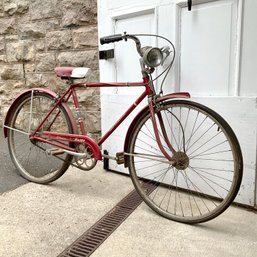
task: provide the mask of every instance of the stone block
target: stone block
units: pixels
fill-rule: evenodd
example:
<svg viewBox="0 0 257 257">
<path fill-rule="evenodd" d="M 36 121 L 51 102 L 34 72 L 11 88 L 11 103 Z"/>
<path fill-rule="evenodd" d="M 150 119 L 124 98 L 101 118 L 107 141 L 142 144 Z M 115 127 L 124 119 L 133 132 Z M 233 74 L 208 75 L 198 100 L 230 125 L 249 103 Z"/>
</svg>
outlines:
<svg viewBox="0 0 257 257">
<path fill-rule="evenodd" d="M 72 48 L 72 35 L 70 30 L 64 30 L 62 31 L 54 31 L 47 33 L 47 41 L 46 39 L 47 44 L 47 48 L 52 50 L 53 49 L 63 49 Z"/>
<path fill-rule="evenodd" d="M 6 50 L 7 60 L 8 62 L 19 61 L 25 61 L 23 62 L 34 60 L 35 54 L 35 47 L 32 41 L 30 40 L 21 40 L 17 42 L 10 42 L 6 44 Z"/>
<path fill-rule="evenodd" d="M 0 17 L 3 17 L 4 15 L 4 9 L 3 4 L 3 0 L 0 0 Z"/>
<path fill-rule="evenodd" d="M 45 49 L 45 39 L 37 39 L 39 40 L 35 40 L 34 43 L 36 51 L 41 52 L 39 51 L 44 51 Z"/>
<path fill-rule="evenodd" d="M 25 72 L 28 73 L 39 73 L 48 72 L 53 73 L 56 66 L 55 54 L 53 53 L 37 53 L 35 57 L 35 61 L 33 62 L 25 63 Z"/>
<path fill-rule="evenodd" d="M 35 72 L 35 63 L 31 62 L 28 62 L 24 64 L 24 70 L 27 75 L 27 73 L 31 73 Z"/>
<path fill-rule="evenodd" d="M 47 86 L 49 88 L 53 91 L 57 93 L 58 91 L 61 94 L 65 92 L 67 90 L 68 86 L 65 81 L 56 76 L 56 74 L 52 73 L 51 75 L 47 74 L 43 74 L 43 78 L 42 78 L 44 82 Z"/>
<path fill-rule="evenodd" d="M 7 34 L 12 34 L 16 32 L 17 28 L 15 21 L 15 19 L 13 18 L 1 18 L 0 21 L 1 26 L 0 27 L 0 35 Z"/>
<path fill-rule="evenodd" d="M 0 63 L 3 62 L 7 62 L 6 57 L 6 55 L 0 55 Z"/>
<path fill-rule="evenodd" d="M 38 23 L 20 24 L 18 29 L 19 33 L 21 39 L 36 38 L 40 38 L 45 37 L 46 30 L 45 27 L 44 23 L 38 22 Z"/>
<path fill-rule="evenodd" d="M 84 106 L 86 111 L 100 111 L 100 102 L 99 89 L 97 88 L 89 88 L 85 90 L 81 90 L 77 93 L 80 104 Z"/>
<path fill-rule="evenodd" d="M 54 53 L 41 53 L 36 55 L 36 64 L 35 71 L 38 72 L 53 72 L 55 67 L 56 67 L 56 62 Z"/>
<path fill-rule="evenodd" d="M 44 83 L 42 81 L 42 74 L 38 74 L 30 73 L 32 74 L 27 73 L 26 76 L 26 81 L 27 87 L 31 88 L 34 87 L 45 87 Z"/>
<path fill-rule="evenodd" d="M 5 51 L 5 45 L 4 38 L 2 37 L 0 37 L 0 54 L 3 54 Z"/>
<path fill-rule="evenodd" d="M 58 66 L 65 66 L 84 67 L 88 67 L 92 69 L 98 69 L 98 51 L 96 50 L 89 50 L 85 51 L 77 51 L 63 52 L 59 54 L 57 58 L 57 62 Z"/>
<path fill-rule="evenodd" d="M 97 47 L 98 45 L 98 35 L 96 26 L 92 26 L 88 27 L 84 27 L 74 30 L 73 31 L 73 36 L 74 48 L 84 48 L 90 46 Z"/>
<path fill-rule="evenodd" d="M 26 86 L 25 84 L 25 80 L 21 80 L 23 81 L 14 81 L 13 85 L 13 89 L 18 89 L 23 91 Z"/>
<path fill-rule="evenodd" d="M 8 14 L 9 15 L 13 15 L 17 13 L 18 14 L 22 14 L 26 13 L 29 9 L 29 0 L 4 0 L 3 6 L 4 10 L 4 12 Z"/>
<path fill-rule="evenodd" d="M 63 14 L 62 19 L 62 26 L 66 27 L 82 25 L 89 24 L 96 24 L 97 22 L 97 13 L 96 2 L 98 1 L 92 0 L 63 0 L 62 3 L 62 10 Z"/>
<path fill-rule="evenodd" d="M 101 130 L 100 116 L 100 112 L 96 111 L 94 112 L 85 112 L 85 117 L 84 119 L 86 130 L 91 133 L 99 133 Z"/>
<path fill-rule="evenodd" d="M 14 41 L 18 41 L 19 39 L 18 35 L 5 35 L 5 40 L 8 42 Z"/>
<path fill-rule="evenodd" d="M 60 28 L 60 24 L 58 23 L 60 23 L 58 19 L 50 19 L 52 20 L 48 20 L 44 22 L 45 29 L 48 31 L 54 30 L 58 30 Z"/>
<path fill-rule="evenodd" d="M 60 4 L 60 0 L 31 0 L 31 19 L 34 20 L 38 20 L 48 18 L 53 18 L 60 17 L 61 15 Z"/>
<path fill-rule="evenodd" d="M 1 68 L 0 76 L 2 80 L 17 80 L 24 79 L 24 75 L 23 66 L 22 64 L 14 64 L 10 65 L 6 65 Z"/>
<path fill-rule="evenodd" d="M 18 96 L 21 91 L 24 91 L 25 85 L 25 84 L 24 80 L 17 80 L 19 81 L 11 80 L 7 80 L 5 81 L 0 81 L 0 91 L 2 98 L 1 96 L 1 101 L 3 105 L 7 105 L 10 106 L 10 103 Z"/>
<path fill-rule="evenodd" d="M 34 87 L 46 87 L 56 92 L 64 91 L 67 87 L 67 86 L 64 81 L 56 77 L 56 75 L 52 73 L 31 73 L 26 75 L 26 79 L 27 87 L 31 88 Z"/>
</svg>

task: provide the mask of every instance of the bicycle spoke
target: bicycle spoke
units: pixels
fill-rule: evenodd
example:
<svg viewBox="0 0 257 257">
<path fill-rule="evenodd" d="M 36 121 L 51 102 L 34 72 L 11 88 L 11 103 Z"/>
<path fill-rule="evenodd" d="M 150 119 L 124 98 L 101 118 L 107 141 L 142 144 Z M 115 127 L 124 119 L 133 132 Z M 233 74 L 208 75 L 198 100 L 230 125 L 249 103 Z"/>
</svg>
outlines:
<svg viewBox="0 0 257 257">
<path fill-rule="evenodd" d="M 160 150 L 152 145 L 140 139 L 137 140 L 142 143 L 146 146 L 149 146 L 150 148 L 151 149 L 157 151 L 155 152 L 160 152 Z M 170 150 L 168 148 L 165 149 Z M 148 148 L 147 151 L 149 151 Z"/>
<path fill-rule="evenodd" d="M 209 188 L 213 190 L 214 193 L 215 191 L 216 195 L 218 195 L 221 199 L 222 197 L 212 185 L 210 185 L 210 183 L 208 182 L 210 182 L 222 189 L 226 191 L 227 193 L 228 191 L 229 190 L 225 188 L 218 183 L 215 182 L 203 175 L 198 172 L 193 168 L 189 166 L 189 168 L 197 174 L 202 180 L 203 181 L 209 186 Z"/>
<path fill-rule="evenodd" d="M 214 201 L 210 198 L 209 199 L 208 195 L 204 194 L 198 186 L 193 183 L 191 179 L 190 179 L 186 174 L 187 178 L 193 187 L 194 189 L 194 194 L 195 192 L 197 196 L 198 194 L 198 198 L 203 204 L 208 211 L 209 213 L 210 211 L 210 210 L 207 204 L 204 200 L 204 198 L 212 203 L 217 207 L 217 206 Z M 196 200 L 195 205 L 196 203 L 197 208 L 199 211 L 200 215 L 204 214 L 201 212 L 199 204 L 198 205 Z"/>
<path fill-rule="evenodd" d="M 168 170 L 167 168 L 166 170 L 162 175 L 158 181 L 156 177 L 155 180 L 159 183 L 163 183 L 164 180 L 167 174 Z M 152 199 L 153 201 L 159 191 L 160 187 L 158 187 L 154 192 L 154 197 L 153 195 Z"/>
<path fill-rule="evenodd" d="M 209 143 L 220 134 L 217 134 L 215 135 L 208 140 L 201 144 L 199 147 L 189 154 L 190 155 L 191 155 L 200 149 L 204 147 L 202 146 L 204 146 Z M 217 144 L 206 150 L 205 150 L 199 154 L 199 155 L 203 153 L 208 152 L 208 151 L 217 147 L 227 142 L 226 140 L 222 142 Z"/>
<path fill-rule="evenodd" d="M 203 151 L 203 152 L 198 153 L 198 154 L 190 158 L 196 158 L 194 157 L 202 156 L 203 154 L 207 155 L 204 153 L 208 153 L 208 151 L 212 150 L 218 147 L 219 146 L 220 146 L 227 142 L 228 141 L 224 141 L 215 145 L 210 148 L 207 148 L 209 149 Z M 201 148 L 213 139 L 214 137 L 211 139 L 207 142 L 206 142 L 197 148 L 196 150 L 189 154 L 189 156 L 191 155 Z"/>
<path fill-rule="evenodd" d="M 228 177 L 223 177 L 212 173 L 208 172 L 203 169 L 198 168 L 194 167 L 190 167 L 193 169 L 199 171 L 197 172 L 208 174 L 208 175 L 216 178 L 219 179 L 233 183 L 231 182 L 233 181 L 227 178 Z"/>
<path fill-rule="evenodd" d="M 203 139 L 203 136 L 207 134 L 209 130 L 213 128 L 212 127 L 216 124 L 214 123 L 213 122 L 212 126 L 211 126 L 203 133 L 199 137 L 195 142 L 190 145 L 191 146 L 187 148 L 187 152 L 198 142 L 199 142 L 202 137 Z M 214 138 L 220 134 L 222 132 L 219 132 Z"/>
</svg>

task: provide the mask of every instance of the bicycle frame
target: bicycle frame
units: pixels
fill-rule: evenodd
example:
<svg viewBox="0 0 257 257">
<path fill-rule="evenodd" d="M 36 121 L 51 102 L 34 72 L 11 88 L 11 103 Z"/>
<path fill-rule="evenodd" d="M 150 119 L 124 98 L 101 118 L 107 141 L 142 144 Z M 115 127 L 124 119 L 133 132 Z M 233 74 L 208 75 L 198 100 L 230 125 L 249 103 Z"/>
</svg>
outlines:
<svg viewBox="0 0 257 257">
<path fill-rule="evenodd" d="M 149 100 L 148 104 L 145 108 L 149 109 L 152 117 L 153 125 L 156 138 L 161 151 L 168 160 L 172 162 L 172 157 L 166 152 L 161 143 L 159 136 L 154 110 L 156 102 L 158 102 L 173 98 L 187 98 L 191 96 L 187 93 L 174 93 L 155 99 L 155 94 L 151 88 L 149 78 L 147 75 L 142 82 L 100 83 L 87 83 L 71 84 L 64 94 L 60 97 L 55 95 L 56 103 L 52 109 L 48 113 L 34 132 L 29 135 L 30 139 L 47 143 L 64 150 L 68 153 L 77 156 L 77 154 L 74 149 L 63 143 L 71 142 L 77 144 L 84 143 L 90 147 L 96 160 L 102 160 L 102 155 L 100 149 L 100 147 L 130 114 L 147 96 Z M 98 142 L 96 142 L 88 136 L 85 127 L 84 122 L 81 117 L 81 111 L 80 113 L 79 103 L 76 92 L 78 90 L 84 90 L 91 87 L 145 87 L 144 91 L 127 110 L 116 122 L 102 137 Z M 80 130 L 80 134 L 75 134 L 52 132 L 45 131 L 43 132 L 39 132 L 42 126 L 57 107 L 62 104 L 68 102 L 72 97 Z M 8 126 L 8 117 L 12 110 L 12 105 L 7 114 L 4 129 L 13 129 Z M 124 145 L 126 148 L 128 135 L 131 131 L 129 128 Z M 51 127 L 59 113 L 58 112 L 49 126 L 49 129 Z M 71 112 L 67 112 L 70 119 L 73 120 Z M 162 118 L 157 116 L 159 120 L 160 124 L 163 124 Z M 39 89 L 31 89 L 31 96 L 33 99 L 33 91 Z M 175 151 L 170 144 L 169 147 L 173 153 Z M 166 134 L 163 130 L 163 126 L 161 125 L 161 130 Z M 84 157 L 81 153 L 79 157 Z"/>
<path fill-rule="evenodd" d="M 77 143 L 83 142 L 75 139 L 79 139 L 88 141 L 89 137 L 83 137 L 87 134 L 83 120 L 82 120 L 79 106 L 79 102 L 77 97 L 76 90 L 86 89 L 92 87 L 114 87 L 112 86 L 121 87 L 145 87 L 145 90 L 114 125 L 100 140 L 97 144 L 99 148 L 101 145 L 113 132 L 128 116 L 137 106 L 139 104 L 148 96 L 151 96 L 153 93 L 149 85 L 149 79 L 145 78 L 143 82 L 121 83 L 110 83 L 112 84 L 104 83 L 99 83 L 77 84 L 72 84 L 68 89 L 63 95 L 63 96 L 58 99 L 54 107 L 49 112 L 38 127 L 30 136 L 30 140 L 36 140 L 49 143 L 53 145 L 57 147 L 65 148 L 67 150 L 71 150 L 69 147 L 61 145 L 57 143 L 49 142 L 47 139 L 68 141 Z M 65 134 L 56 132 L 45 132 L 39 133 L 40 129 L 48 118 L 57 107 L 63 102 L 68 102 L 71 97 L 72 97 L 77 116 L 82 137 L 78 135 L 75 138 L 73 134 Z M 94 149 L 98 148 L 94 144 L 92 140 L 89 145 L 94 145 Z M 98 153 L 97 159 L 101 159 Z"/>
</svg>

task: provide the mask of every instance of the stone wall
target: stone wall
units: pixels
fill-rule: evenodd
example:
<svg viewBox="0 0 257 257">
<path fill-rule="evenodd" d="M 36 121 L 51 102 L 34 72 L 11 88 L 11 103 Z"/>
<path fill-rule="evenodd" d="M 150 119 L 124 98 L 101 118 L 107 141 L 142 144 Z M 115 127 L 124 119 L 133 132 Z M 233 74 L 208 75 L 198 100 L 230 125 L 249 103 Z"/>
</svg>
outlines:
<svg viewBox="0 0 257 257">
<path fill-rule="evenodd" d="M 82 66 L 91 68 L 92 72 L 87 82 L 98 80 L 97 14 L 96 0 L 0 0 L 0 76 L 1 120 L 5 115 L 6 111 L 15 97 L 25 89 L 33 87 L 48 87 L 54 91 L 63 91 L 67 86 L 64 81 L 56 77 L 53 71 L 56 66 Z M 82 110 L 88 126 L 89 131 L 95 135 L 100 133 L 100 121 L 99 89 L 90 89 L 88 90 L 79 92 Z"/>
</svg>

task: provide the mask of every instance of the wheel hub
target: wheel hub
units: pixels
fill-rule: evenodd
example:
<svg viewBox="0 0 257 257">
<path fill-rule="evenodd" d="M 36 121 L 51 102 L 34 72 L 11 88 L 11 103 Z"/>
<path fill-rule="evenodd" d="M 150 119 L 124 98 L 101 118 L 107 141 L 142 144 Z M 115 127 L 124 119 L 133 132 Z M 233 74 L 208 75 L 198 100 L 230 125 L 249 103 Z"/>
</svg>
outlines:
<svg viewBox="0 0 257 257">
<path fill-rule="evenodd" d="M 185 170 L 189 165 L 189 159 L 187 155 L 183 152 L 178 152 L 174 153 L 174 154 L 172 158 L 173 159 L 175 163 L 173 165 L 176 169 L 181 170 Z"/>
</svg>

